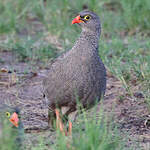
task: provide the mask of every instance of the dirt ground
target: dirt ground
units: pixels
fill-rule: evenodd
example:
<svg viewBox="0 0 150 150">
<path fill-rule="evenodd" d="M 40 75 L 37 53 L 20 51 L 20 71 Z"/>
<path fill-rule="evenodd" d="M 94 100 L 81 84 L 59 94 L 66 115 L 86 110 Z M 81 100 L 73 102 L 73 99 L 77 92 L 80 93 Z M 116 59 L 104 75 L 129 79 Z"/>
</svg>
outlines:
<svg viewBox="0 0 150 150">
<path fill-rule="evenodd" d="M 35 138 L 35 134 L 41 134 L 47 136 L 52 139 L 56 138 L 55 137 L 55 133 L 41 130 L 47 128 L 47 107 L 45 102 L 43 98 L 42 89 L 42 81 L 45 75 L 48 70 L 41 70 L 38 72 L 32 72 L 32 67 L 25 63 L 16 63 L 15 57 L 12 53 L 7 51 L 0 52 L 0 58 L 1 60 L 5 59 L 4 63 L 0 63 L 1 72 L 0 73 L 0 104 L 5 103 L 9 105 L 17 106 L 21 109 L 21 113 L 22 121 L 27 132 L 32 132 L 32 134 L 28 133 L 28 137 Z M 127 140 L 129 145 L 135 142 L 137 147 L 135 149 L 139 150 L 142 146 L 142 150 L 146 150 L 150 149 L 150 128 L 149 121 L 150 115 L 145 102 L 144 103 L 144 98 L 142 94 L 138 92 L 138 87 L 134 86 L 132 87 L 135 92 L 133 96 L 129 96 L 123 87 L 122 83 L 116 78 L 108 72 L 107 75 L 107 89 L 104 101 L 104 110 L 109 114 L 113 114 L 115 122 L 119 123 L 119 127 L 122 134 L 128 133 L 129 137 Z M 1 68 L 7 68 L 7 71 L 13 68 L 14 72 L 6 72 Z M 24 74 L 24 70 L 28 69 L 28 73 Z M 52 141 L 48 144 L 52 144 L 54 140 L 50 140 Z M 36 142 L 32 143 L 36 145 Z"/>
</svg>

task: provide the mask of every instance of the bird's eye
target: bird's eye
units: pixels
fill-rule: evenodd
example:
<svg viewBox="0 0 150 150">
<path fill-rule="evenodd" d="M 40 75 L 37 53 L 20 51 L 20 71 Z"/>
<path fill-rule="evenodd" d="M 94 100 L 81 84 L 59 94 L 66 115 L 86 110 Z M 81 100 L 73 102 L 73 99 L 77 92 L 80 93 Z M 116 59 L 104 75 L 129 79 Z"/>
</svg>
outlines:
<svg viewBox="0 0 150 150">
<path fill-rule="evenodd" d="M 6 112 L 6 116 L 9 117 L 10 117 L 10 113 L 8 112 Z"/>
<path fill-rule="evenodd" d="M 89 17 L 91 16 L 88 15 L 84 16 L 84 18 L 85 20 L 89 20 L 91 18 Z"/>
</svg>

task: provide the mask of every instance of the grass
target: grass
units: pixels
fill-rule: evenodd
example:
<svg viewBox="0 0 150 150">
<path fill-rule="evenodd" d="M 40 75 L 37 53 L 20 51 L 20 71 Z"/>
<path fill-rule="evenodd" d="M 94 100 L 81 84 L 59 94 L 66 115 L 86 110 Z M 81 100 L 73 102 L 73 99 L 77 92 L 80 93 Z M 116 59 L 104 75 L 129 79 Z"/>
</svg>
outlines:
<svg viewBox="0 0 150 150">
<path fill-rule="evenodd" d="M 59 130 L 57 130 L 56 135 L 56 139 L 54 144 L 46 146 L 43 138 L 39 137 L 39 141 L 36 146 L 31 149 L 34 150 L 41 150 L 45 148 L 45 149 L 58 150 L 77 150 L 75 149 L 82 150 L 114 150 L 118 149 L 119 150 L 123 150 L 125 146 L 125 140 L 121 137 L 119 132 L 118 132 L 116 124 L 112 121 L 112 117 L 105 116 L 101 105 L 101 111 L 96 113 L 95 112 L 96 107 L 92 109 L 92 113 L 90 114 L 93 116 L 90 120 L 89 118 L 89 114 L 87 114 L 83 109 L 83 114 L 78 117 L 77 121 L 73 126 L 73 132 L 72 136 L 67 137 L 61 134 Z M 108 121 L 110 122 L 112 123 L 108 123 Z M 50 137 L 49 140 L 50 142 Z"/>
<path fill-rule="evenodd" d="M 116 76 L 121 80 L 126 88 L 132 86 L 133 81 L 137 85 L 139 85 L 141 92 L 142 92 L 148 96 L 150 96 L 150 95 L 145 93 L 149 87 L 150 69 L 149 71 L 150 60 L 149 62 L 150 56 L 150 50 L 149 52 L 150 43 L 149 38 L 141 39 L 134 37 L 135 38 L 129 37 L 124 38 L 126 39 L 112 38 L 114 39 L 110 42 L 105 41 L 101 42 L 101 48 L 105 51 L 100 51 L 100 54 L 105 57 L 103 58 L 109 69 Z M 146 84 L 144 83 L 147 82 Z"/>
<path fill-rule="evenodd" d="M 77 38 L 81 30 L 75 25 L 71 25 L 71 21 L 81 9 L 87 7 L 92 10 L 93 10 L 100 16 L 102 25 L 102 31 L 100 43 L 99 53 L 104 63 L 109 70 L 114 75 L 122 82 L 124 87 L 129 95 L 133 96 L 135 92 L 133 86 L 138 86 L 139 91 L 145 97 L 145 101 L 148 105 L 146 106 L 150 109 L 150 68 L 149 70 L 150 62 L 150 31 L 150 16 L 149 12 L 150 0 L 136 0 L 132 1 L 128 0 L 124 1 L 125 0 L 90 0 L 92 1 L 84 0 L 83 1 L 77 0 L 76 1 L 70 0 L 50 0 L 52 1 L 34 0 L 29 1 L 21 0 L 16 0 L 12 1 L 8 0 L 0 0 L 0 52 L 6 50 L 16 55 L 16 61 L 18 62 L 22 61 L 31 64 L 35 64 L 39 62 L 47 63 L 49 59 L 52 59 L 57 56 L 60 52 L 55 44 L 50 43 L 45 40 L 46 34 L 44 33 L 49 33 L 56 36 L 60 43 L 61 46 L 65 51 L 71 48 L 76 38 Z M 110 149 L 110 145 L 114 150 L 118 145 L 118 133 L 112 133 L 114 129 L 109 128 L 110 133 L 107 133 L 108 129 L 106 124 L 100 127 L 95 121 L 89 125 L 84 121 L 85 128 L 84 132 L 80 130 L 79 125 L 75 132 L 79 138 L 73 137 L 73 145 L 78 149 Z M 57 142 L 59 149 L 66 149 L 64 138 L 60 136 L 60 138 Z M 114 139 L 113 143 L 109 142 Z M 103 137 L 103 139 L 99 138 Z"/>
<path fill-rule="evenodd" d="M 117 130 L 112 128 L 112 123 L 111 125 L 107 123 L 106 118 L 100 119 L 101 118 L 97 119 L 96 118 L 95 114 L 92 119 L 93 120 L 87 119 L 89 118 L 86 114 L 79 123 L 74 127 L 72 140 L 71 141 L 71 137 L 66 137 L 62 136 L 59 132 L 57 140 L 58 145 L 56 145 L 54 149 L 63 150 L 67 150 L 65 149 L 71 150 L 69 149 L 88 150 L 106 150 L 123 149 L 124 143 L 119 141 L 122 141 Z"/>
<path fill-rule="evenodd" d="M 72 145 L 67 149 L 69 150 L 71 146 L 73 148 L 71 149 L 86 150 L 108 150 L 123 149 L 125 145 L 125 142 L 121 136 L 117 129 L 117 125 L 112 121 L 113 116 L 110 115 L 109 117 L 104 113 L 103 106 L 101 102 L 101 107 L 99 111 L 96 111 L 97 109 L 95 106 L 90 113 L 87 113 L 83 108 L 82 113 L 77 120 L 77 122 L 73 129 L 73 133 L 72 140 L 71 142 L 69 137 L 69 141 L 68 143 L 68 139 L 61 137 L 63 136 L 58 136 L 58 149 L 62 150 L 65 150 L 67 146 L 66 144 L 71 143 L 70 145 Z M 62 149 L 62 148 L 64 144 L 64 148 Z M 89 116 L 91 115 L 92 117 Z"/>
</svg>

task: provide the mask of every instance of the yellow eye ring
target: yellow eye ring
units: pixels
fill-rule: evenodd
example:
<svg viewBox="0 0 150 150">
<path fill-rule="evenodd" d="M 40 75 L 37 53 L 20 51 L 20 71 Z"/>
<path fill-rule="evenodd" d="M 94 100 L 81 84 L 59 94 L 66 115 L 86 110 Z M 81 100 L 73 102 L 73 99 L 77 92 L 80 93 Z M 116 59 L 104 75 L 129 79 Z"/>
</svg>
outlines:
<svg viewBox="0 0 150 150">
<path fill-rule="evenodd" d="M 6 116 L 9 117 L 10 117 L 10 113 L 8 112 L 6 112 Z"/>
<path fill-rule="evenodd" d="M 85 20 L 89 20 L 91 18 L 89 17 L 91 16 L 88 15 L 84 16 L 84 18 Z"/>
</svg>

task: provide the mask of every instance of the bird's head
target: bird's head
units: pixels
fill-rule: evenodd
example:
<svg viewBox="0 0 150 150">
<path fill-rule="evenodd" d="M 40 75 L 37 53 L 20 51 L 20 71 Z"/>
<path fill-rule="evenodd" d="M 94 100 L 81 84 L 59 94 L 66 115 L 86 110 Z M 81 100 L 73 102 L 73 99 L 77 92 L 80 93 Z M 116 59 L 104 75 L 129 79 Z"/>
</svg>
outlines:
<svg viewBox="0 0 150 150">
<path fill-rule="evenodd" d="M 87 31 L 101 32 L 100 31 L 101 27 L 100 26 L 100 20 L 98 15 L 97 15 L 93 12 L 87 10 L 81 11 L 77 16 L 77 17 L 72 20 L 72 24 L 78 23 L 77 24 L 81 25 L 82 29 L 82 30 Z"/>
<path fill-rule="evenodd" d="M 0 108 L 0 120 L 1 118 L 0 122 L 1 120 L 5 120 L 11 123 L 13 126 L 18 127 L 19 125 L 19 109 L 17 108 L 13 108 L 7 105 L 1 105 Z"/>
</svg>

